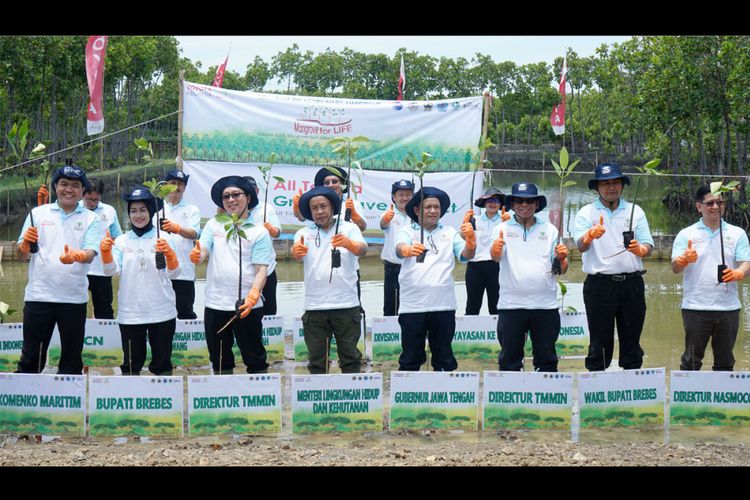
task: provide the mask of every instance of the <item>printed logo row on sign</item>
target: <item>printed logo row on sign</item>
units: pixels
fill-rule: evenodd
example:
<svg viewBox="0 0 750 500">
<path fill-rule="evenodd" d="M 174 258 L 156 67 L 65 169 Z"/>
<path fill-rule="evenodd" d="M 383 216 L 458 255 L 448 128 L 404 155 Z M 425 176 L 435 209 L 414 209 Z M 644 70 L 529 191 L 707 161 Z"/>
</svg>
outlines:
<svg viewBox="0 0 750 500">
<path fill-rule="evenodd" d="M 457 360 L 496 361 L 500 349 L 496 334 L 497 316 L 457 316 L 453 348 Z M 91 367 L 117 367 L 122 361 L 122 349 L 120 332 L 117 322 L 87 319 L 83 354 L 84 364 Z M 173 341 L 172 364 L 176 367 L 206 367 L 210 365 L 202 320 L 177 320 L 177 326 Z M 372 340 L 370 356 L 374 362 L 396 362 L 401 353 L 401 333 L 397 317 L 374 317 L 372 324 Z M 588 330 L 585 314 L 562 314 L 561 319 L 561 331 L 556 347 L 558 354 L 562 356 L 585 355 L 588 347 Z M 0 325 L 0 372 L 11 372 L 15 370 L 20 356 L 23 337 L 21 323 Z M 263 340 L 269 361 L 283 361 L 285 357 L 285 316 L 265 316 L 263 320 Z M 293 359 L 306 360 L 308 355 L 301 318 L 293 317 L 291 321 L 293 344 Z M 56 328 L 48 352 L 48 365 L 56 366 L 60 356 L 59 335 Z M 337 359 L 336 342 L 333 338 L 331 348 L 331 359 Z M 360 339 L 358 346 L 361 352 L 365 353 L 364 339 Z M 529 340 L 526 347 L 527 355 L 531 356 L 531 345 Z M 235 357 L 240 357 L 239 349 L 235 346 Z"/>
<path fill-rule="evenodd" d="M 384 400 L 389 401 L 389 429 L 427 429 L 476 431 L 481 426 L 484 430 L 509 429 L 569 430 L 608 427 L 664 427 L 667 414 L 671 425 L 703 425 L 744 426 L 750 424 L 750 374 L 671 371 L 669 414 L 666 410 L 665 368 L 592 373 L 484 372 L 481 396 L 479 372 L 391 372 L 389 396 L 384 398 L 382 373 L 291 376 L 291 433 L 381 431 L 384 426 Z M 281 373 L 255 375 L 213 376 L 187 376 L 187 404 L 184 402 L 184 377 L 116 377 L 69 375 L 0 374 L 0 433 L 108 437 L 135 436 L 184 436 L 185 406 L 187 410 L 187 432 L 190 436 L 259 433 L 277 434 L 282 432 L 282 384 Z M 580 418 L 573 421 L 574 406 Z"/>
</svg>

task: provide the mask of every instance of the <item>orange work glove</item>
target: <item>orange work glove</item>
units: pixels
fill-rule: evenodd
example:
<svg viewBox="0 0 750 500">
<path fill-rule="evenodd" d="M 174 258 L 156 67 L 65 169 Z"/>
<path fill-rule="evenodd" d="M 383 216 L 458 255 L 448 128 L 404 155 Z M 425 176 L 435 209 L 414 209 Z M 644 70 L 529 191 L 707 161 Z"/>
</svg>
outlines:
<svg viewBox="0 0 750 500">
<path fill-rule="evenodd" d="M 333 247 L 341 247 L 346 249 L 352 253 L 356 253 L 362 247 L 359 243 L 352 240 L 341 234 L 337 234 L 332 237 L 331 243 Z"/>
<path fill-rule="evenodd" d="M 504 241 L 502 228 L 499 233 L 498 237 L 493 243 L 491 247 L 491 256 L 494 258 L 501 256 L 503 251 L 505 242 Z"/>
<path fill-rule="evenodd" d="M 362 221 L 362 217 L 358 214 L 355 208 L 354 201 L 352 198 L 347 198 L 345 205 L 347 209 L 351 210 L 351 221 L 355 223 L 356 224 L 360 223 Z"/>
<path fill-rule="evenodd" d="M 297 214 L 301 214 L 299 207 L 299 205 L 300 199 L 303 193 L 302 194 L 302 189 L 300 188 L 297 194 L 294 195 L 293 200 L 293 211 L 295 215 Z"/>
<path fill-rule="evenodd" d="M 171 221 L 167 219 L 163 219 L 161 225 L 161 229 L 168 232 L 169 233 L 173 233 L 177 234 L 180 232 L 181 226 L 176 223 Z"/>
<path fill-rule="evenodd" d="M 175 251 L 172 249 L 164 238 L 158 238 L 155 247 L 158 252 L 161 252 L 165 255 L 167 263 L 167 269 L 172 270 L 176 269 L 180 265 Z"/>
<path fill-rule="evenodd" d="M 697 253 L 692 247 L 692 241 L 688 239 L 688 245 L 686 251 L 681 255 L 676 258 L 676 263 L 682 267 L 685 267 L 692 263 L 696 262 L 698 257 Z"/>
<path fill-rule="evenodd" d="M 416 257 L 422 254 L 426 249 L 426 248 L 423 244 L 415 241 L 412 245 L 404 245 L 401 249 L 401 255 L 404 257 Z"/>
<path fill-rule="evenodd" d="M 391 204 L 388 210 L 383 214 L 382 219 L 382 225 L 385 225 L 386 227 L 390 224 L 393 219 L 395 215 L 394 206 L 395 205 Z"/>
<path fill-rule="evenodd" d="M 281 231 L 277 228 L 270 224 L 270 222 L 267 222 L 263 223 L 264 226 L 267 230 L 269 234 L 272 238 L 277 238 L 279 235 Z"/>
<path fill-rule="evenodd" d="M 475 215 L 472 209 L 468 210 L 464 216 L 462 223 L 465 223 L 470 222 L 471 218 L 475 216 Z"/>
<path fill-rule="evenodd" d="M 64 253 L 59 257 L 60 261 L 64 264 L 71 264 L 75 262 L 83 262 L 84 259 L 86 259 L 87 255 L 86 251 L 82 250 L 70 250 L 68 245 L 66 243 L 64 246 Z"/>
<path fill-rule="evenodd" d="M 194 264 L 199 265 L 202 254 L 201 249 L 200 242 L 201 241 L 197 240 L 196 241 L 195 247 L 191 250 L 189 257 L 190 261 Z"/>
<path fill-rule="evenodd" d="M 648 254 L 648 248 L 644 245 L 639 244 L 638 240 L 632 239 L 627 249 L 627 250 L 637 256 L 643 258 Z"/>
<path fill-rule="evenodd" d="M 109 230 L 107 230 L 105 236 L 100 243 L 100 252 L 102 263 L 109 264 L 113 262 L 112 248 L 114 244 L 114 241 L 111 237 Z"/>
<path fill-rule="evenodd" d="M 502 222 L 506 222 L 511 219 L 510 213 L 509 215 L 507 212 L 505 206 L 503 206 L 501 210 L 501 220 Z"/>
<path fill-rule="evenodd" d="M 24 253 L 30 253 L 30 245 L 33 243 L 38 242 L 38 231 L 36 227 L 30 226 L 24 233 L 22 242 L 19 244 L 18 248 Z"/>
<path fill-rule="evenodd" d="M 296 260 L 301 261 L 308 252 L 308 247 L 304 245 L 304 236 L 301 236 L 300 240 L 293 245 L 291 251 L 292 255 Z"/>
<path fill-rule="evenodd" d="M 568 257 L 569 253 L 568 247 L 561 243 L 556 246 L 555 250 L 556 254 L 556 258 L 561 262 L 562 262 Z"/>
<path fill-rule="evenodd" d="M 40 206 L 48 203 L 49 201 L 49 192 L 46 186 L 42 185 L 39 189 L 37 195 L 37 206 Z"/>
<path fill-rule="evenodd" d="M 723 271 L 723 275 L 722 282 L 727 283 L 737 281 L 741 281 L 745 276 L 743 272 L 738 269 L 726 269 Z"/>
<path fill-rule="evenodd" d="M 477 245 L 476 236 L 474 231 L 470 222 L 467 221 L 460 226 L 461 233 L 465 240 L 466 244 L 466 248 L 471 250 L 475 250 Z"/>
<path fill-rule="evenodd" d="M 260 297 L 260 292 L 257 287 L 253 287 L 248 293 L 243 304 L 239 308 L 240 314 L 240 318 L 244 318 L 250 313 L 252 309 L 257 303 Z"/>
<path fill-rule="evenodd" d="M 584 235 L 582 239 L 583 243 L 587 245 L 591 244 L 594 239 L 599 239 L 606 231 L 603 225 L 603 217 L 604 216 L 600 215 L 599 223 L 591 227 Z"/>
</svg>

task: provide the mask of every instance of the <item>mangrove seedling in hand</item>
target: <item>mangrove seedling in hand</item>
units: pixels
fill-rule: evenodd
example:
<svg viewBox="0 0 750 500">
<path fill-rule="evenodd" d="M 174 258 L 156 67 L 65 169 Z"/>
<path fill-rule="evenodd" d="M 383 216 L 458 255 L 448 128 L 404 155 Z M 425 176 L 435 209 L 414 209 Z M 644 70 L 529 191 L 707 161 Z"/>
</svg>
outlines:
<svg viewBox="0 0 750 500">
<path fill-rule="evenodd" d="M 424 246 L 424 228 L 423 224 L 424 218 L 424 204 L 423 177 L 428 167 L 438 161 L 429 153 L 423 152 L 420 160 L 417 160 L 416 156 L 411 152 L 409 152 L 405 160 L 406 164 L 413 169 L 413 174 L 419 178 L 420 184 L 420 243 Z M 427 250 L 415 258 L 417 263 L 423 263 L 425 259 Z"/>
</svg>

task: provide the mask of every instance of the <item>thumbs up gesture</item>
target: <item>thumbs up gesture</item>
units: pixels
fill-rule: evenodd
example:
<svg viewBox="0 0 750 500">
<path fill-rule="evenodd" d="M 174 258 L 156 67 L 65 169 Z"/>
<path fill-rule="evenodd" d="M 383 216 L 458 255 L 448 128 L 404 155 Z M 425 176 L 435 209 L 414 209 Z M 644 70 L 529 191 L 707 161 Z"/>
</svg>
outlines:
<svg viewBox="0 0 750 500">
<path fill-rule="evenodd" d="M 603 225 L 604 223 L 602 214 L 601 216 L 600 214 L 599 223 L 594 225 L 584 234 L 583 239 L 583 243 L 587 245 L 591 244 L 594 239 L 599 239 L 606 231 Z"/>
<path fill-rule="evenodd" d="M 502 256 L 503 251 L 505 242 L 504 241 L 504 236 L 502 228 L 499 233 L 498 237 L 493 243 L 491 249 L 491 255 L 494 259 Z"/>
<path fill-rule="evenodd" d="M 304 245 L 304 235 L 300 236 L 300 240 L 293 245 L 291 251 L 292 255 L 296 260 L 301 261 L 308 252 L 308 247 Z"/>
<path fill-rule="evenodd" d="M 82 250 L 70 250 L 68 245 L 66 243 L 64 246 L 64 253 L 59 257 L 60 261 L 64 264 L 72 264 L 75 262 L 83 262 L 86 257 L 86 252 Z"/>
<path fill-rule="evenodd" d="M 505 206 L 503 206 L 501 210 L 501 221 L 503 222 L 507 222 L 511 218 L 510 214 L 507 213 Z"/>
<path fill-rule="evenodd" d="M 688 240 L 688 245 L 686 251 L 675 259 L 678 265 L 685 267 L 691 263 L 696 262 L 698 257 L 697 253 L 692 247 L 692 240 Z"/>
<path fill-rule="evenodd" d="M 113 262 L 112 249 L 114 241 L 111 237 L 109 230 L 107 230 L 104 237 L 100 243 L 100 253 L 103 264 L 108 264 Z"/>
<path fill-rule="evenodd" d="M 391 204 L 388 210 L 383 214 L 382 219 L 381 227 L 383 226 L 388 227 L 390 224 L 395 215 L 394 206 L 395 205 Z"/>
<path fill-rule="evenodd" d="M 196 243 L 195 247 L 191 250 L 189 257 L 190 261 L 194 264 L 199 264 L 202 256 L 201 246 L 199 240 L 197 240 Z"/>
<path fill-rule="evenodd" d="M 294 196 L 292 201 L 293 207 L 293 211 L 295 215 L 300 214 L 299 203 L 300 203 L 300 199 L 303 193 L 301 187 L 298 192 Z"/>
</svg>

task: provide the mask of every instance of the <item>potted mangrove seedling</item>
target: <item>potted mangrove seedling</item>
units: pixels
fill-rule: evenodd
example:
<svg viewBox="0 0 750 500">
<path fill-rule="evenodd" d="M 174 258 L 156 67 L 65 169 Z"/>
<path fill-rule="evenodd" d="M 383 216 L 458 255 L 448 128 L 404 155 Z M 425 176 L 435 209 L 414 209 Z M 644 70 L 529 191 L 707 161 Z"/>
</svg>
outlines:
<svg viewBox="0 0 750 500">
<path fill-rule="evenodd" d="M 486 150 L 494 145 L 489 138 L 485 138 L 484 142 L 479 146 L 479 150 L 474 157 L 474 163 L 470 165 L 471 156 L 468 150 L 466 153 L 466 157 L 467 170 L 472 172 L 472 181 L 470 194 L 469 207 L 471 208 L 474 202 L 474 190 L 477 171 L 483 168 L 486 163 L 491 163 L 486 158 Z M 471 224 L 473 229 L 476 230 L 476 219 L 472 216 L 469 221 Z"/>
<path fill-rule="evenodd" d="M 150 181 L 144 182 L 144 186 L 149 189 L 149 190 L 154 197 L 155 211 L 157 222 L 155 225 L 157 232 L 157 238 L 160 238 L 160 230 L 162 222 L 165 218 L 164 209 L 164 198 L 178 187 L 171 185 L 164 181 L 157 181 L 155 178 Z M 166 258 L 162 252 L 156 252 L 155 256 L 156 268 L 160 270 L 166 268 Z M 159 205 L 161 201 L 162 211 L 161 218 L 159 215 Z"/>
<path fill-rule="evenodd" d="M 721 181 L 720 181 L 710 183 L 711 194 L 723 198 L 724 193 L 730 193 L 740 186 L 740 181 L 729 181 L 726 185 Z M 717 264 L 717 279 L 719 284 L 724 283 L 723 278 L 723 274 L 727 267 L 725 260 L 723 238 L 723 231 L 722 226 L 723 218 L 720 216 L 719 225 L 720 244 L 721 260 L 721 264 Z"/>
<path fill-rule="evenodd" d="M 411 152 L 409 152 L 405 160 L 406 164 L 413 169 L 413 174 L 419 178 L 420 186 L 420 243 L 424 246 L 424 229 L 422 222 L 424 219 L 424 209 L 423 204 L 424 200 L 423 183 L 423 177 L 428 167 L 437 161 L 432 157 L 431 153 L 423 152 L 420 160 L 417 160 L 416 156 Z M 426 256 L 426 250 L 416 258 L 416 263 L 423 263 Z"/>
<path fill-rule="evenodd" d="M 632 202 L 631 214 L 629 224 L 629 228 L 627 231 L 623 231 L 623 243 L 626 250 L 634 238 L 633 224 L 634 212 L 641 179 L 645 175 L 662 175 L 662 173 L 655 168 L 660 164 L 661 160 L 659 159 L 653 159 L 647 163 L 642 167 L 634 167 L 643 175 L 639 175 L 636 181 L 636 186 Z"/>
<path fill-rule="evenodd" d="M 560 151 L 559 156 L 559 165 L 554 159 L 550 159 L 557 174 L 560 180 L 559 194 L 560 206 L 560 210 L 558 220 L 558 239 L 557 244 L 561 243 L 563 234 L 562 227 L 562 219 L 564 203 L 564 188 L 572 186 L 577 182 L 570 180 L 566 180 L 580 161 L 576 159 L 573 163 L 569 163 L 569 156 L 566 148 L 563 146 Z M 552 265 L 552 270 L 553 274 L 560 275 L 562 271 L 561 268 L 561 263 L 558 259 L 554 259 Z"/>
</svg>

